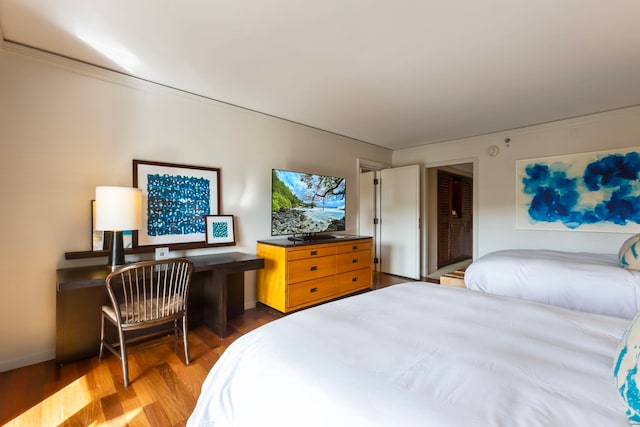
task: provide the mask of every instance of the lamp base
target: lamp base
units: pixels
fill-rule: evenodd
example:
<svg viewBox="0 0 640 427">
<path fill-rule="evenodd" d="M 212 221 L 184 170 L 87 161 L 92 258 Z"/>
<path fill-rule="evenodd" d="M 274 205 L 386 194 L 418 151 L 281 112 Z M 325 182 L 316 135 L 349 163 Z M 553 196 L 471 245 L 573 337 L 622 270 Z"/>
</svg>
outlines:
<svg viewBox="0 0 640 427">
<path fill-rule="evenodd" d="M 110 233 L 111 235 L 109 248 L 109 252 L 107 265 L 114 269 L 125 264 L 124 248 L 123 239 L 123 235 L 122 231 L 115 231 L 111 232 L 105 232 L 105 234 Z"/>
</svg>

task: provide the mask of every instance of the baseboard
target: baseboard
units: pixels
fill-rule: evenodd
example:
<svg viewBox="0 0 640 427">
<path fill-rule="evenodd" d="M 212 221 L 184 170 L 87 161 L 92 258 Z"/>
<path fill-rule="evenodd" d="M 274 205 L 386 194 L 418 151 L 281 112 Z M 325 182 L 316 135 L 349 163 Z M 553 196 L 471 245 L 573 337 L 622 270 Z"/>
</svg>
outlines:
<svg viewBox="0 0 640 427">
<path fill-rule="evenodd" d="M 0 361 L 0 372 L 3 372 L 39 363 L 55 359 L 55 351 L 48 351 L 30 355 L 26 357 L 21 357 L 16 359 L 10 360 Z"/>
</svg>

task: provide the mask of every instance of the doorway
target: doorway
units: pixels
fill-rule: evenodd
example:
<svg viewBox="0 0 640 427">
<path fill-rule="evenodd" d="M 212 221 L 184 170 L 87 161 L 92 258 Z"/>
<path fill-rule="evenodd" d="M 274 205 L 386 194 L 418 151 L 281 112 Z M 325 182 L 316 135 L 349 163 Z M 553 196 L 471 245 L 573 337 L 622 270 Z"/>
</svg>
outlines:
<svg viewBox="0 0 640 427">
<path fill-rule="evenodd" d="M 456 174 L 441 169 L 436 171 L 438 184 L 437 193 L 437 269 L 471 258 L 472 248 L 472 202 L 473 178 Z"/>
<path fill-rule="evenodd" d="M 469 211 L 470 215 L 467 236 L 468 243 L 464 253 L 469 257 L 461 262 L 464 267 L 471 262 L 476 250 L 476 237 L 477 219 L 474 214 L 477 204 L 477 193 L 476 184 L 473 180 L 478 161 L 474 158 L 469 158 L 454 162 L 442 162 L 427 164 L 420 167 L 421 171 L 419 200 L 421 213 L 420 217 L 425 221 L 419 220 L 423 225 L 418 227 L 419 250 L 411 249 L 404 255 L 419 253 L 419 275 L 424 279 L 429 279 L 434 274 L 439 278 L 441 272 L 438 268 L 438 256 L 437 187 L 437 171 L 441 169 L 470 179 L 471 197 L 465 202 L 471 205 Z M 359 159 L 358 168 L 359 192 L 359 206 L 358 229 L 359 234 L 374 236 L 374 265 L 375 271 L 380 271 L 380 258 L 383 252 L 381 243 L 382 237 L 380 215 L 381 210 L 380 201 L 382 197 L 379 182 L 381 171 L 391 166 Z M 461 268 L 459 263 L 453 263 L 442 267 L 443 274 Z M 461 208 L 455 210 L 462 212 Z"/>
<path fill-rule="evenodd" d="M 428 222 L 427 227 L 428 243 L 428 257 L 427 278 L 436 278 L 445 273 L 466 268 L 471 261 L 473 256 L 474 193 L 473 172 L 473 162 L 451 165 L 427 168 L 427 178 L 426 205 Z"/>
<path fill-rule="evenodd" d="M 380 235 L 380 187 L 379 183 L 380 177 L 380 171 L 390 166 L 386 164 L 358 158 L 358 235 L 373 236 L 373 268 L 374 272 L 380 272 L 380 254 L 381 250 Z"/>
</svg>

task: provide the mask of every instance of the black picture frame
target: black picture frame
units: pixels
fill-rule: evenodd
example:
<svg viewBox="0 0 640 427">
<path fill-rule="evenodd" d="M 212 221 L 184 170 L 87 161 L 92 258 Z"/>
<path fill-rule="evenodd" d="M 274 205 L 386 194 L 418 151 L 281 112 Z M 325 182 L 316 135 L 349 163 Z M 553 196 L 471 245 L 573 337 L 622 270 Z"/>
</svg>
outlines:
<svg viewBox="0 0 640 427">
<path fill-rule="evenodd" d="M 214 245 L 218 246 L 227 245 L 235 245 L 235 219 L 233 215 L 210 215 L 205 218 L 206 230 L 206 240 L 208 245 Z"/>
</svg>

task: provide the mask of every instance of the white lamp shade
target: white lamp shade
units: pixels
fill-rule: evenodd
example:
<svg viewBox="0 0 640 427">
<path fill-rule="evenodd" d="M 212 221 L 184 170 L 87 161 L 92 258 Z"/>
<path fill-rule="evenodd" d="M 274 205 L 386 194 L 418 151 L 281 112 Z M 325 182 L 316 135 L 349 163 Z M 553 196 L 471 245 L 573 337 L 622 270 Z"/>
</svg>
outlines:
<svg viewBox="0 0 640 427">
<path fill-rule="evenodd" d="M 142 193 L 140 189 L 128 187 L 100 186 L 96 188 L 96 220 L 95 229 L 103 231 L 139 230 L 141 226 L 142 212 L 141 214 L 142 202 Z"/>
</svg>

